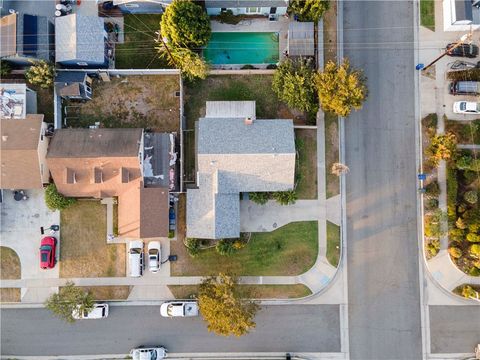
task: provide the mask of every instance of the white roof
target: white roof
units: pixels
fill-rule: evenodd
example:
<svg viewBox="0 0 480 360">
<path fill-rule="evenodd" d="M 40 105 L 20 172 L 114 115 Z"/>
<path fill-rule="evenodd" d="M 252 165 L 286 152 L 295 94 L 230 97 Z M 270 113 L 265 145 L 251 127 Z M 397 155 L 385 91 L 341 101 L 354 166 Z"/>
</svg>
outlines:
<svg viewBox="0 0 480 360">
<path fill-rule="evenodd" d="M 25 118 L 26 114 L 26 95 L 27 89 L 26 84 L 0 84 L 0 117 L 5 118 Z"/>
</svg>

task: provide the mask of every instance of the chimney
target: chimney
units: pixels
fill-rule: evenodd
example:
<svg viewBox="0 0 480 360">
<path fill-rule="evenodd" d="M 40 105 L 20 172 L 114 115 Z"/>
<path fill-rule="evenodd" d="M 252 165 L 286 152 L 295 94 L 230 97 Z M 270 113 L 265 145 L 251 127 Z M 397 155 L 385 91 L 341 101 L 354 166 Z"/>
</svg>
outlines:
<svg viewBox="0 0 480 360">
<path fill-rule="evenodd" d="M 252 125 L 254 121 L 253 118 L 249 117 L 246 117 L 244 121 L 245 125 Z"/>
</svg>

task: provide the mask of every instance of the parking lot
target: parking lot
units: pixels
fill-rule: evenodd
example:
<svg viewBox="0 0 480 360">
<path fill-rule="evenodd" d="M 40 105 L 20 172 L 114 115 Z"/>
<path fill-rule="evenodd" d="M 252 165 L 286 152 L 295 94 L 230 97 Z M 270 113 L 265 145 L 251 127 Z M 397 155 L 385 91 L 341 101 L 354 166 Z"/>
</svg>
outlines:
<svg viewBox="0 0 480 360">
<path fill-rule="evenodd" d="M 40 232 L 41 227 L 48 227 L 54 224 L 60 224 L 59 212 L 51 212 L 44 203 L 44 193 L 43 189 L 40 190 L 31 190 L 25 191 L 29 199 L 16 201 L 12 190 L 4 190 L 3 195 L 3 201 L 1 204 L 1 227 L 0 234 L 3 246 L 11 248 L 16 252 L 20 259 L 21 267 L 21 278 L 35 279 L 54 278 L 59 276 L 59 265 L 55 266 L 55 268 L 46 270 L 40 269 L 39 262 L 39 249 L 42 236 Z M 35 301 L 36 298 L 45 298 L 45 292 L 50 293 L 55 289 L 31 289 L 33 290 L 22 289 L 22 301 Z M 61 244 L 59 241 L 57 248 L 57 260 Z M 58 231 L 54 236 L 59 239 Z"/>
</svg>

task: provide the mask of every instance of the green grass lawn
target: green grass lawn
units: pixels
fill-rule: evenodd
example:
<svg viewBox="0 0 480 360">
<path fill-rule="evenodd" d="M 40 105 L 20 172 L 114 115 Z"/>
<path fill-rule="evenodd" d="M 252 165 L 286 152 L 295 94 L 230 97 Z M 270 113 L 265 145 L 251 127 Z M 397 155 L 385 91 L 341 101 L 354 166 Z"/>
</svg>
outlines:
<svg viewBox="0 0 480 360">
<path fill-rule="evenodd" d="M 325 159 L 326 165 L 325 169 L 326 175 L 326 197 L 329 198 L 339 194 L 340 192 L 340 188 L 339 177 L 331 173 L 331 168 L 334 163 L 339 161 L 339 148 L 338 125 L 338 117 L 334 114 L 326 112 L 325 115 Z"/>
<path fill-rule="evenodd" d="M 297 284 L 295 285 L 239 285 L 238 289 L 240 294 L 243 298 L 264 299 L 284 299 L 301 298 L 312 294 L 309 288 L 301 284 Z M 195 297 L 198 293 L 198 286 L 192 285 L 169 285 L 168 287 L 173 294 L 178 299 L 189 299 Z"/>
<path fill-rule="evenodd" d="M 340 252 L 340 227 L 337 225 L 327 221 L 327 251 L 326 256 L 329 263 L 333 266 L 337 267 L 339 262 Z"/>
<path fill-rule="evenodd" d="M 216 275 L 221 272 L 228 273 L 240 276 L 245 275 L 263 275 L 267 276 L 280 275 L 298 275 L 304 273 L 312 267 L 317 257 L 318 249 L 318 229 L 317 222 L 297 222 L 286 225 L 272 232 L 260 233 L 253 233 L 250 241 L 247 246 L 231 256 L 221 256 L 213 248 L 201 251 L 197 257 L 191 258 L 186 252 L 184 244 L 179 241 L 171 242 L 171 253 L 178 255 L 178 260 L 171 263 L 171 272 L 173 276 L 199 276 Z"/>
<path fill-rule="evenodd" d="M 298 156 L 296 170 L 296 192 L 299 199 L 317 199 L 317 161 L 316 130 L 310 130 L 302 129 L 295 131 L 295 139 Z"/>
<path fill-rule="evenodd" d="M 154 32 L 159 31 L 161 14 L 138 14 L 134 15 L 126 14 L 124 17 L 125 42 L 122 44 L 117 44 L 115 48 L 115 67 L 118 69 L 143 69 L 148 68 L 152 69 L 163 68 L 170 68 L 165 60 L 159 58 L 155 40 L 157 36 Z"/>
<path fill-rule="evenodd" d="M 435 31 L 435 0 L 420 0 L 420 7 L 421 25 L 433 31 Z"/>
</svg>

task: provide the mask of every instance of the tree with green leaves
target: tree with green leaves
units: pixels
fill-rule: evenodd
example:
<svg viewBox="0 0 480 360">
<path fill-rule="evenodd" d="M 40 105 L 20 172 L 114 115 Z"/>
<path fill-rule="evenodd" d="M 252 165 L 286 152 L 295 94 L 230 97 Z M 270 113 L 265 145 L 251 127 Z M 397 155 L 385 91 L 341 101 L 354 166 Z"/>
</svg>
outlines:
<svg viewBox="0 0 480 360">
<path fill-rule="evenodd" d="M 186 48 L 174 47 L 163 44 L 159 49 L 160 53 L 169 63 L 171 65 L 181 70 L 182 73 L 187 79 L 192 80 L 199 78 L 204 79 L 207 77 L 209 68 L 208 64 L 206 63 L 200 55 Z"/>
<path fill-rule="evenodd" d="M 45 302 L 45 307 L 51 311 L 60 318 L 68 322 L 75 322 L 73 315 L 74 312 L 82 313 L 91 311 L 94 306 L 94 300 L 92 294 L 83 290 L 82 288 L 78 287 L 72 282 L 68 282 L 65 286 L 60 288 L 59 292 L 51 295 Z"/>
<path fill-rule="evenodd" d="M 7 76 L 11 73 L 12 69 L 9 63 L 3 60 L 0 60 L 0 75 L 2 78 Z"/>
<path fill-rule="evenodd" d="M 360 110 L 365 99 L 368 93 L 366 85 L 366 81 L 362 70 L 350 68 L 349 60 L 345 59 L 339 66 L 333 61 L 328 61 L 323 70 L 318 72 L 315 77 L 315 83 L 322 109 L 327 112 L 331 112 L 344 117 L 348 116 L 352 110 Z"/>
<path fill-rule="evenodd" d="M 34 63 L 25 73 L 25 76 L 28 82 L 33 85 L 37 85 L 44 89 L 53 87 L 55 75 L 55 69 L 53 65 L 46 62 L 42 60 Z"/>
<path fill-rule="evenodd" d="M 318 109 L 318 104 L 314 80 L 314 72 L 310 60 L 299 59 L 297 60 L 286 59 L 279 64 L 273 76 L 272 88 L 280 100 L 284 102 L 290 107 L 311 113 L 316 113 Z"/>
<path fill-rule="evenodd" d="M 210 20 L 207 14 L 201 6 L 190 0 L 174 0 L 166 9 L 161 19 L 161 36 L 167 39 L 169 43 L 174 47 L 197 49 L 206 45 L 210 39 L 211 33 Z"/>
<path fill-rule="evenodd" d="M 266 204 L 270 198 L 270 193 L 266 192 L 253 192 L 249 193 L 249 199 L 253 202 L 257 204 L 262 205 Z"/>
<path fill-rule="evenodd" d="M 65 196 L 59 193 L 55 185 L 56 184 L 49 184 L 45 191 L 45 202 L 48 208 L 53 211 L 58 210 L 63 210 L 67 208 L 76 203 L 77 200 L 74 198 L 65 197 Z"/>
<path fill-rule="evenodd" d="M 330 5 L 330 0 L 290 0 L 288 10 L 288 14 L 297 16 L 299 21 L 306 22 L 318 22 L 323 16 L 325 12 L 329 9 Z"/>
<path fill-rule="evenodd" d="M 254 318 L 260 307 L 255 302 L 244 299 L 239 296 L 237 278 L 220 273 L 218 277 L 208 277 L 200 284 L 198 299 L 200 311 L 204 319 L 207 323 L 208 330 L 223 336 L 231 336 L 229 335 L 241 336 L 246 334 L 256 326 Z"/>
<path fill-rule="evenodd" d="M 457 148 L 457 139 L 455 135 L 449 132 L 450 133 L 436 135 L 432 138 L 430 144 L 426 150 L 427 154 L 428 154 L 430 163 L 437 168 L 441 160 L 453 160 L 456 158 Z"/>
<path fill-rule="evenodd" d="M 274 192 L 272 195 L 273 199 L 277 201 L 280 205 L 288 205 L 295 204 L 296 200 L 298 199 L 298 195 L 296 194 L 295 190 L 290 190 L 286 191 Z"/>
</svg>

